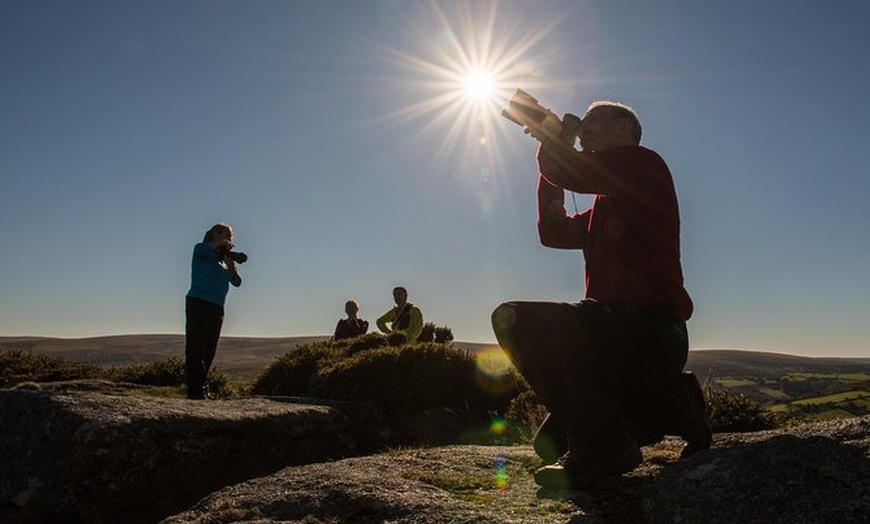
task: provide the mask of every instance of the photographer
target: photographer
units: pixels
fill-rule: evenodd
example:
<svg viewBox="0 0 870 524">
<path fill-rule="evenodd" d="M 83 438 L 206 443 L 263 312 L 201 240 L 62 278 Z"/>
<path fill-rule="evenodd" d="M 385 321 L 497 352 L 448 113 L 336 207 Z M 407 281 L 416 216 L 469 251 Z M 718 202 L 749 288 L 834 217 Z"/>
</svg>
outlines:
<svg viewBox="0 0 870 524">
<path fill-rule="evenodd" d="M 507 302 L 495 309 L 491 320 L 499 343 L 551 413 L 536 435 L 535 449 L 547 464 L 534 474 L 539 485 L 555 489 L 588 487 L 608 477 L 633 470 L 643 459 L 638 446 L 657 442 L 667 433 L 686 439 L 685 456 L 710 447 L 711 433 L 700 386 L 692 373 L 682 373 L 688 351 L 687 321 L 694 307 L 684 287 L 680 258 L 680 224 L 677 200 L 669 168 L 657 153 L 640 146 L 641 126 L 632 108 L 613 102 L 593 102 L 581 120 L 569 114 L 560 122 L 523 92 L 528 99 L 522 103 L 549 117 L 534 121 L 513 119 L 541 143 L 538 153 L 538 232 L 542 245 L 559 249 L 578 249 L 584 251 L 586 296 L 580 303 Z M 592 207 L 571 217 L 566 214 L 563 190 L 595 195 Z M 582 151 L 574 150 L 575 135 L 579 137 Z M 570 133 L 563 132 L 568 122 L 574 126 Z"/>
<path fill-rule="evenodd" d="M 191 286 L 186 296 L 186 342 L 185 359 L 187 387 L 187 399 L 205 399 L 209 398 L 206 382 L 207 376 L 215 355 L 224 317 L 224 303 L 230 284 L 236 287 L 241 286 L 241 278 L 235 264 L 244 262 L 247 258 L 246 254 L 233 252 L 233 231 L 230 225 L 219 222 L 207 231 L 202 242 L 194 247 L 191 265 Z"/>
</svg>

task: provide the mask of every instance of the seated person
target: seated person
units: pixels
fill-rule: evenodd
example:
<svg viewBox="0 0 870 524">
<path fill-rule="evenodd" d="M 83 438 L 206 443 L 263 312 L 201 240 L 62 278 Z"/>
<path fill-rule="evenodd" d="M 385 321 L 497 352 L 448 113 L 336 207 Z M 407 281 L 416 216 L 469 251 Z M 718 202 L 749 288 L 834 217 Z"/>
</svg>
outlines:
<svg viewBox="0 0 870 524">
<path fill-rule="evenodd" d="M 335 328 L 333 339 L 338 340 L 357 337 L 367 333 L 369 325 L 368 321 L 358 318 L 359 307 L 357 302 L 351 299 L 346 302 L 345 307 L 345 311 L 348 317 L 339 320 Z"/>
<path fill-rule="evenodd" d="M 380 317 L 376 322 L 380 331 L 386 334 L 396 332 L 404 334 L 408 342 L 412 343 L 416 342 L 423 328 L 423 319 L 421 310 L 413 304 L 407 302 L 408 295 L 407 291 L 404 287 L 398 286 L 393 289 L 393 295 L 396 306 L 392 308 Z M 390 322 L 390 327 L 386 326 Z"/>
</svg>

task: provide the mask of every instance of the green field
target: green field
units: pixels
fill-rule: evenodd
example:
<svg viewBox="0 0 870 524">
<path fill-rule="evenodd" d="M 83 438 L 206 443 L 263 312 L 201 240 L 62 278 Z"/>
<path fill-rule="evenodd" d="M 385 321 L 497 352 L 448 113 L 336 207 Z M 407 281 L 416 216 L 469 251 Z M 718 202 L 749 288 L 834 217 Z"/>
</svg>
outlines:
<svg viewBox="0 0 870 524">
<path fill-rule="evenodd" d="M 713 380 L 714 385 L 722 387 L 726 389 L 747 386 L 757 386 L 758 380 L 754 378 L 726 377 L 718 378 L 718 377 Z"/>
<path fill-rule="evenodd" d="M 859 390 L 855 391 L 849 391 L 831 395 L 793 401 L 791 404 L 798 405 L 812 405 L 835 404 L 850 401 L 862 401 L 865 403 L 870 403 L 870 391 L 866 390 Z"/>
<path fill-rule="evenodd" d="M 853 381 L 857 382 L 864 381 L 870 381 L 870 373 L 851 373 L 837 374 L 815 373 L 787 373 L 782 379 L 795 381 L 821 379 L 847 381 Z"/>
</svg>

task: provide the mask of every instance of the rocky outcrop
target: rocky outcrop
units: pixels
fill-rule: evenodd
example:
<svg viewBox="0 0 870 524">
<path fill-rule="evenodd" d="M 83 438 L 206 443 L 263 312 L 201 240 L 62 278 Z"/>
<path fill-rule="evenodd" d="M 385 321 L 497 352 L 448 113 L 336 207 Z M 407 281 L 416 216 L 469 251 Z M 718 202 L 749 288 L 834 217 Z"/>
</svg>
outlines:
<svg viewBox="0 0 870 524">
<path fill-rule="evenodd" d="M 152 523 L 185 509 L 205 495 L 225 486 L 272 473 L 292 464 L 303 464 L 374 451 L 388 435 L 379 423 L 380 415 L 373 406 L 356 402 L 327 406 L 284 399 L 280 402 L 258 398 L 221 401 L 191 401 L 179 399 L 117 396 L 88 392 L 58 392 L 22 390 L 0 390 L 0 516 L 27 522 Z"/>
<path fill-rule="evenodd" d="M 207 524 L 281 522 L 286 524 L 339 523 L 370 524 L 380 523 L 411 524 L 484 523 L 649 524 L 670 523 L 692 524 L 745 523 L 778 524 L 849 524 L 870 522 L 870 418 L 864 417 L 763 433 L 717 435 L 712 449 L 678 462 L 680 440 L 671 440 L 644 449 L 645 463 L 632 473 L 611 479 L 591 492 L 555 493 L 538 490 L 530 474 L 539 463 L 528 446 L 504 447 L 460 446 L 404 451 L 289 468 L 272 475 L 228 487 L 204 499 L 188 511 L 165 520 L 163 524 Z"/>
<path fill-rule="evenodd" d="M 643 504 L 646 521 L 652 524 L 688 523 L 731 524 L 738 522 L 755 522 L 768 524 L 870 523 L 870 416 L 795 427 L 790 430 L 718 435 L 712 450 L 660 472 L 645 487 Z"/>
<path fill-rule="evenodd" d="M 59 523 L 156 522 L 165 517 L 164 524 L 286 523 L 313 524 L 565 523 L 569 524 L 870 523 L 870 416 L 766 432 L 716 435 L 713 448 L 682 461 L 678 460 L 681 441 L 674 438 L 644 449 L 644 463 L 630 474 L 610 479 L 592 491 L 563 493 L 541 491 L 530 476 L 540 462 L 528 446 L 451 446 L 372 453 L 389 437 L 372 406 L 353 403 L 321 405 L 315 399 L 249 399 L 209 402 L 107 395 L 90 392 L 0 391 L 0 505 L 0 522 Z"/>
</svg>

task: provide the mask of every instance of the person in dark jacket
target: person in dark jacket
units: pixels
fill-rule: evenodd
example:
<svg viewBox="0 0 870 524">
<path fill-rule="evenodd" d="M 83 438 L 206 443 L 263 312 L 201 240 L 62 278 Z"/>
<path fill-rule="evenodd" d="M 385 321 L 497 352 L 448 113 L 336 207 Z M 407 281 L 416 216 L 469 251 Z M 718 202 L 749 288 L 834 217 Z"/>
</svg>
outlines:
<svg viewBox="0 0 870 524">
<path fill-rule="evenodd" d="M 550 412 L 535 439 L 535 450 L 548 463 L 534 474 L 539 485 L 555 488 L 584 488 L 608 477 L 630 471 L 643 461 L 639 446 L 661 440 L 666 432 L 686 439 L 685 456 L 710 447 L 711 433 L 701 389 L 694 375 L 683 373 L 688 351 L 687 322 L 694 306 L 684 287 L 680 256 L 680 221 L 676 194 L 668 166 L 656 152 L 640 146 L 641 125 L 633 109 L 615 102 L 596 102 L 587 110 L 579 125 L 580 152 L 574 149 L 575 135 L 563 139 L 551 129 L 530 126 L 527 131 L 541 142 L 538 152 L 538 233 L 543 246 L 584 251 L 586 298 L 578 303 L 506 302 L 493 311 L 492 323 L 498 342 Z M 591 208 L 569 217 L 564 206 L 564 190 L 595 195 Z"/>
<path fill-rule="evenodd" d="M 369 325 L 368 321 L 358 318 L 359 306 L 355 300 L 348 300 L 345 305 L 345 310 L 347 317 L 339 320 L 335 328 L 333 339 L 338 340 L 357 337 L 367 333 Z"/>
</svg>

